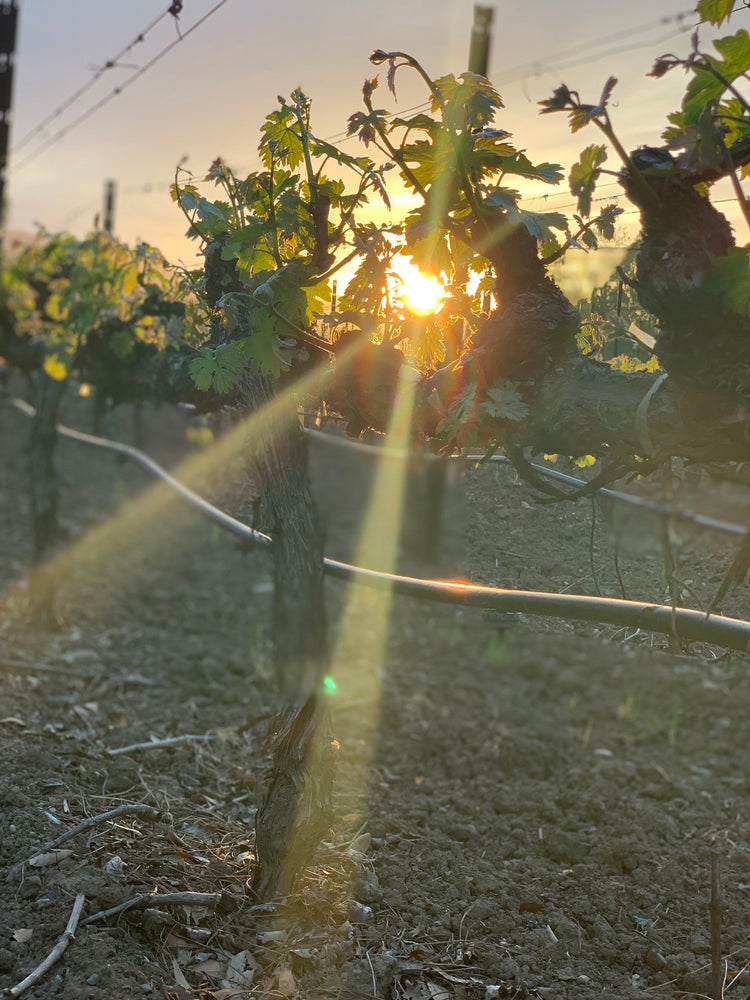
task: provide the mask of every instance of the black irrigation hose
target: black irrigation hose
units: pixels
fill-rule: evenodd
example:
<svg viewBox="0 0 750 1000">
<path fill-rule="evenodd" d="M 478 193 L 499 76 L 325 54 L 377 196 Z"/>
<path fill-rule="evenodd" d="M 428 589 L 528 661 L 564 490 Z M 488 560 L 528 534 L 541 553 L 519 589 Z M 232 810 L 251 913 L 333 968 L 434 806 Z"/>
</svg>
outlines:
<svg viewBox="0 0 750 1000">
<path fill-rule="evenodd" d="M 510 590 L 439 580 L 427 580 L 370 570 L 327 558 L 324 561 L 326 574 L 332 577 L 427 600 L 499 611 L 531 614 L 633 627 L 674 635 L 689 641 L 703 641 L 742 651 L 750 650 L 750 622 L 694 610 L 626 600 L 586 596 Z M 58 434 L 71 440 L 120 453 L 144 467 L 155 476 L 171 486 L 185 499 L 222 527 L 244 538 L 270 546 L 272 539 L 232 518 L 177 481 L 144 453 L 129 445 L 111 441 L 58 425 Z M 35 409 L 22 400 L 10 398 L 6 401 L 29 417 L 34 415 Z"/>
</svg>

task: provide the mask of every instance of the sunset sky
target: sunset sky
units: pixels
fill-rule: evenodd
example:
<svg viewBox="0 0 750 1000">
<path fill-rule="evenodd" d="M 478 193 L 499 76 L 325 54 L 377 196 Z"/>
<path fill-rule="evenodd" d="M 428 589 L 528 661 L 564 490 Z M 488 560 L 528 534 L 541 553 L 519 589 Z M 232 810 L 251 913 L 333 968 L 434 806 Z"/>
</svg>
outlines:
<svg viewBox="0 0 750 1000">
<path fill-rule="evenodd" d="M 418 57 L 433 76 L 466 69 L 474 0 L 381 0 L 377 4 L 353 0 L 291 0 L 264 4 L 235 0 L 185 0 L 178 29 L 184 33 L 215 8 L 214 13 L 129 85 L 128 79 L 179 37 L 177 22 L 168 14 L 146 31 L 170 4 L 165 0 L 70 0 L 21 0 L 7 194 L 7 229 L 30 232 L 37 226 L 84 235 L 101 209 L 105 179 L 118 182 L 115 234 L 130 243 L 140 238 L 158 246 L 170 259 L 194 263 L 196 248 L 184 240 L 185 223 L 167 194 L 178 162 L 200 175 L 219 154 L 237 171 L 254 169 L 259 125 L 281 95 L 300 85 L 313 100 L 313 128 L 324 139 L 344 134 L 348 115 L 361 108 L 361 83 L 376 72 L 367 59 L 373 48 L 405 50 Z M 686 54 L 694 22 L 690 0 L 631 0 L 626 4 L 603 0 L 529 0 L 522 2 L 496 3 L 489 74 L 507 104 L 499 122 L 534 159 L 558 161 L 568 168 L 582 147 L 600 138 L 592 131 L 570 136 L 564 116 L 539 117 L 537 103 L 563 81 L 587 100 L 596 100 L 608 75 L 619 77 L 612 114 L 625 147 L 657 141 L 668 112 L 677 108 L 685 77 L 678 71 L 659 81 L 645 77 L 657 56 L 667 52 Z M 423 102 L 424 92 L 403 75 L 398 107 L 403 110 Z M 546 201 L 530 201 L 531 209 L 573 207 L 567 185 L 559 186 Z M 78 125 L 74 121 L 122 85 L 123 91 Z M 750 12 L 742 10 L 720 34 L 750 25 Z M 113 68 L 103 67 L 145 31 L 145 35 Z M 49 122 L 48 118 L 89 82 L 82 96 Z M 393 106 L 383 85 L 379 105 Z M 356 150 L 356 140 L 349 140 L 345 148 Z"/>
</svg>

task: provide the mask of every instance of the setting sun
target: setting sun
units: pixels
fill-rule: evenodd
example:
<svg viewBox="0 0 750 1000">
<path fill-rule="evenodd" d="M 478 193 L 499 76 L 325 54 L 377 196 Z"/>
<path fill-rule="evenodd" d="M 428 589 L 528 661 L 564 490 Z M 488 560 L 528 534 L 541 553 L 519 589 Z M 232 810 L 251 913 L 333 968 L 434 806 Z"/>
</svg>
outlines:
<svg viewBox="0 0 750 1000">
<path fill-rule="evenodd" d="M 443 285 L 436 279 L 422 273 L 414 263 L 402 256 L 396 256 L 391 265 L 398 284 L 398 295 L 409 310 L 420 315 L 430 315 L 438 310 L 446 294 Z"/>
</svg>

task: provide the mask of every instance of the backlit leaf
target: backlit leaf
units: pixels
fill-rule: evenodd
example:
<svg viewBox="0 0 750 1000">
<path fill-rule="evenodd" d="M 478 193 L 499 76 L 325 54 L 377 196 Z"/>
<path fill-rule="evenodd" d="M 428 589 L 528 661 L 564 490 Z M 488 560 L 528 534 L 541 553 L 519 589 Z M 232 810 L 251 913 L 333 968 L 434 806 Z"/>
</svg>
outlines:
<svg viewBox="0 0 750 1000">
<path fill-rule="evenodd" d="M 503 382 L 498 385 L 488 389 L 486 394 L 487 398 L 482 405 L 482 409 L 491 416 L 498 419 L 521 421 L 529 414 L 529 407 L 514 384 L 510 382 Z"/>
<path fill-rule="evenodd" d="M 741 313 L 747 312 L 750 305 L 750 248 L 731 247 L 726 256 L 718 257 L 713 261 L 711 268 L 704 281 L 703 288 L 707 291 L 725 299 L 734 311 Z"/>
<path fill-rule="evenodd" d="M 569 181 L 571 193 L 578 198 L 578 210 L 583 216 L 588 217 L 591 209 L 591 200 L 595 186 L 601 172 L 599 168 L 607 159 L 606 146 L 593 144 L 584 149 L 580 154 L 578 162 L 573 165 L 570 172 Z"/>
<path fill-rule="evenodd" d="M 64 360 L 57 353 L 47 356 L 44 362 L 44 371 L 50 378 L 56 381 L 62 381 L 66 379 L 68 375 L 68 367 Z"/>
<path fill-rule="evenodd" d="M 509 221 L 517 225 L 522 224 L 532 236 L 538 240 L 548 239 L 551 235 L 550 229 L 565 231 L 568 225 L 566 216 L 561 213 L 552 212 L 544 213 L 538 213 L 510 208 L 507 213 Z"/>
<path fill-rule="evenodd" d="M 236 383 L 244 367 L 243 349 L 239 342 L 225 343 L 214 349 L 206 347 L 200 349 L 197 358 L 192 361 L 189 367 L 189 371 L 194 383 L 198 389 L 205 391 L 212 389 L 221 395 L 228 392 Z"/>
<path fill-rule="evenodd" d="M 716 25 L 721 25 L 730 15 L 735 4 L 736 0 L 699 0 L 696 10 L 702 22 L 707 22 Z"/>
<path fill-rule="evenodd" d="M 740 29 L 735 34 L 714 41 L 714 46 L 722 56 L 721 71 L 724 76 L 731 81 L 746 71 L 750 65 L 750 37 L 746 29 Z"/>
</svg>

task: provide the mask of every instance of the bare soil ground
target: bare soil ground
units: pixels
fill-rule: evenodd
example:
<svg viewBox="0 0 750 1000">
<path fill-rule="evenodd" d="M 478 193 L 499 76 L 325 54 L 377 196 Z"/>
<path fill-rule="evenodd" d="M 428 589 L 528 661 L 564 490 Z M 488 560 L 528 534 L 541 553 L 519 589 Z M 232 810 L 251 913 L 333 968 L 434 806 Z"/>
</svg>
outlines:
<svg viewBox="0 0 750 1000">
<path fill-rule="evenodd" d="M 337 824 L 295 893 L 272 908 L 259 908 L 247 889 L 253 866 L 253 821 L 266 773 L 265 720 L 280 707 L 270 668 L 267 616 L 272 568 L 266 552 L 246 549 L 172 498 L 154 495 L 144 472 L 70 442 L 59 445 L 64 520 L 77 540 L 64 560 L 59 632 L 36 631 L 28 620 L 23 584 L 31 564 L 25 467 L 27 419 L 0 408 L 0 990 L 12 988 L 42 960 L 63 932 L 78 893 L 85 897 L 81 926 L 59 961 L 23 995 L 32 1000 L 130 1000 L 134 998 L 325 997 L 421 1000 L 656 998 L 711 995 L 710 868 L 715 857 L 721 881 L 721 940 L 729 998 L 750 996 L 750 860 L 747 823 L 750 804 L 749 678 L 747 657 L 699 644 L 680 649 L 668 637 L 546 619 L 520 621 L 327 583 L 331 620 L 334 730 L 338 743 Z M 620 595 L 614 552 L 628 597 L 664 601 L 663 525 L 613 510 L 591 527 L 591 501 L 541 506 L 506 466 L 469 469 L 451 493 L 440 565 L 407 568 L 503 586 Z M 314 442 L 310 457 L 316 492 L 328 518 L 331 555 L 353 554 L 373 472 L 368 458 Z M 669 543 L 688 604 L 709 600 L 731 558 L 731 544 L 717 535 L 674 527 Z M 750 504 L 741 489 L 703 480 L 639 485 L 719 516 L 750 520 Z M 147 416 L 146 449 L 168 465 L 184 455 L 186 417 L 166 409 Z M 227 469 L 204 484 L 207 492 L 242 514 L 242 482 Z M 90 823 L 52 850 L 48 845 L 83 821 L 120 806 L 142 808 Z M 746 586 L 724 603 L 724 612 L 750 618 Z M 126 410 L 111 420 L 111 435 L 127 440 L 131 427 Z M 70 401 L 65 419 L 87 429 L 80 401 Z"/>
</svg>

